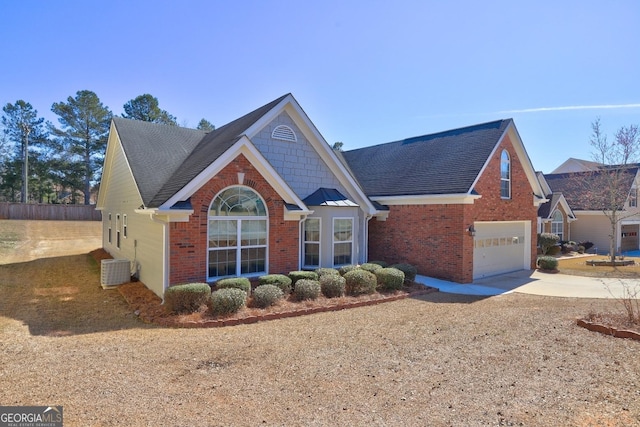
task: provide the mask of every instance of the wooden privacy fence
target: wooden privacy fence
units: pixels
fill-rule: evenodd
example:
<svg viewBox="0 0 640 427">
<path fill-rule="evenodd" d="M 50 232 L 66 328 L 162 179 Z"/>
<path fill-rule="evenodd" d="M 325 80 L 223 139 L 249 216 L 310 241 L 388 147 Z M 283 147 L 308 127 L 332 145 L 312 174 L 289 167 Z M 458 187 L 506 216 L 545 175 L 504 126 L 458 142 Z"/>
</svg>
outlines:
<svg viewBox="0 0 640 427">
<path fill-rule="evenodd" d="M 100 211 L 95 210 L 95 205 L 74 205 L 52 204 L 28 204 L 20 203 L 0 202 L 0 219 L 40 220 L 58 220 L 81 221 L 99 221 L 102 219 Z"/>
</svg>

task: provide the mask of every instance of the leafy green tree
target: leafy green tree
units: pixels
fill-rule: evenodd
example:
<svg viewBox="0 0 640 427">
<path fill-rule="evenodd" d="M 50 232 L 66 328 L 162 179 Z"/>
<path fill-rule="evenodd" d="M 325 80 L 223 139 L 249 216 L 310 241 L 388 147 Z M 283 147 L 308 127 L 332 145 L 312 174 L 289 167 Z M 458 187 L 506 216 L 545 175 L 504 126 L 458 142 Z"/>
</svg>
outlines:
<svg viewBox="0 0 640 427">
<path fill-rule="evenodd" d="M 60 128 L 51 127 L 54 134 L 58 137 L 61 146 L 70 158 L 70 167 L 68 171 L 77 176 L 66 178 L 70 182 L 78 182 L 77 178 L 82 177 L 82 185 L 81 189 L 84 195 L 84 204 L 90 204 L 91 185 L 100 179 L 102 163 L 104 157 L 112 113 L 99 99 L 93 91 L 83 90 L 77 92 L 75 97 L 68 97 L 66 102 L 53 103 L 52 111 L 59 116 Z M 78 189 L 75 186 L 72 190 Z"/>
<path fill-rule="evenodd" d="M 123 106 L 125 113 L 123 116 L 125 118 L 169 125 L 177 125 L 177 121 L 175 117 L 164 110 L 160 109 L 158 99 L 149 94 L 143 94 L 129 101 Z"/>
<path fill-rule="evenodd" d="M 338 151 L 343 151 L 343 142 L 335 142 L 332 147 L 333 150 Z"/>
<path fill-rule="evenodd" d="M 202 130 L 206 132 L 210 132 L 214 130 L 215 130 L 215 126 L 210 122 L 206 119 L 202 118 L 198 124 L 196 129 Z"/>
<path fill-rule="evenodd" d="M 44 125 L 44 118 L 39 118 L 37 112 L 31 104 L 23 100 L 19 100 L 14 104 L 8 103 L 3 108 L 4 113 L 1 120 L 2 125 L 4 129 L 4 133 L 8 140 L 14 144 L 15 150 L 14 159 L 17 159 L 21 164 L 21 184 L 20 201 L 26 204 L 29 200 L 29 158 L 35 152 L 34 147 L 45 144 L 48 138 L 48 134 Z M 16 180 L 11 179 L 12 183 Z"/>
</svg>

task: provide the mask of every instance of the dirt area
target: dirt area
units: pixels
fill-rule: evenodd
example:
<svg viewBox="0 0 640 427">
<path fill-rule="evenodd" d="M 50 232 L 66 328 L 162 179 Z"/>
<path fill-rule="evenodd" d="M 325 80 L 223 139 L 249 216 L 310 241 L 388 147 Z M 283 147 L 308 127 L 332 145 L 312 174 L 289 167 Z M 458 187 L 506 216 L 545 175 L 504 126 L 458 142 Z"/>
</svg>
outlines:
<svg viewBox="0 0 640 427">
<path fill-rule="evenodd" d="M 487 298 L 436 293 L 368 307 L 221 328 L 199 329 L 172 329 L 141 323 L 117 291 L 100 288 L 98 263 L 85 253 L 0 265 L 0 402 L 4 405 L 63 405 L 65 426 L 176 425 L 238 426 L 367 425 L 526 425 L 609 426 L 640 425 L 640 342 L 607 336 L 576 326 L 576 317 L 616 309 L 613 301 L 546 297 L 518 294 Z"/>
<path fill-rule="evenodd" d="M 19 262 L 30 261 L 43 258 L 80 254 L 85 254 L 92 250 L 102 246 L 101 235 L 101 222 L 97 221 L 38 221 L 16 220 L 0 220 L 0 264 L 9 264 Z"/>
</svg>

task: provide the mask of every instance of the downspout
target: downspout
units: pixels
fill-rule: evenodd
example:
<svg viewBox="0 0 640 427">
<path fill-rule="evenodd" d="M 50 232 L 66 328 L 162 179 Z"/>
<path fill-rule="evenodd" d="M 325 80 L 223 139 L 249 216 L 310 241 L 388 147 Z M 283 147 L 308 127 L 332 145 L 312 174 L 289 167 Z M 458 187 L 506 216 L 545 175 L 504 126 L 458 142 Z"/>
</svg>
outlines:
<svg viewBox="0 0 640 427">
<path fill-rule="evenodd" d="M 364 219 L 364 232 L 363 249 L 363 253 L 364 257 L 363 262 L 368 262 L 368 237 L 369 233 L 368 226 L 369 221 L 373 218 L 373 215 L 367 214 Z"/>
<path fill-rule="evenodd" d="M 299 221 L 299 244 L 298 265 L 298 270 L 302 270 L 302 264 L 303 244 L 304 244 L 303 239 L 303 233 L 302 229 L 304 221 L 307 219 L 308 215 L 309 214 L 305 214 Z"/>
</svg>

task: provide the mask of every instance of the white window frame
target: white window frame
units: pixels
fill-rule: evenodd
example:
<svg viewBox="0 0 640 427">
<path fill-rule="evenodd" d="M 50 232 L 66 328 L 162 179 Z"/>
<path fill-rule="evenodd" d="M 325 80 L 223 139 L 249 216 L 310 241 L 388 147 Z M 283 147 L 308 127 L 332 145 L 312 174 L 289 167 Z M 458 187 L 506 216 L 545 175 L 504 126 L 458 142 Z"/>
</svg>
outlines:
<svg viewBox="0 0 640 427">
<path fill-rule="evenodd" d="M 107 239 L 109 244 L 112 244 L 112 214 L 110 213 L 108 213 L 108 231 L 107 229 L 108 235 L 108 239 Z"/>
<path fill-rule="evenodd" d="M 629 195 L 629 201 L 628 203 L 629 207 L 636 207 L 638 206 L 637 199 L 638 195 L 637 192 L 637 188 L 632 188 Z"/>
<path fill-rule="evenodd" d="M 353 264 L 354 256 L 354 224 L 355 222 L 353 217 L 334 217 L 332 223 L 332 265 L 335 267 L 346 265 Z M 336 240 L 336 222 L 340 220 L 349 220 L 351 223 L 351 240 Z M 337 244 L 344 244 L 346 243 L 350 243 L 350 262 L 337 264 L 335 259 L 336 253 L 335 255 L 336 250 L 335 249 Z"/>
<path fill-rule="evenodd" d="M 121 223 L 121 216 L 118 212 L 116 215 L 116 248 L 119 249 L 121 248 L 121 232 L 120 227 Z"/>
<path fill-rule="evenodd" d="M 123 214 L 122 219 L 122 232 L 123 230 L 122 237 L 127 240 L 128 234 L 127 215 L 128 214 Z"/>
<path fill-rule="evenodd" d="M 265 201 L 257 191 L 250 187 L 239 185 L 234 185 L 223 189 L 213 197 L 208 211 L 207 228 L 207 242 L 206 273 L 207 280 L 212 281 L 227 277 L 250 277 L 267 274 L 268 273 L 269 253 L 269 215 Z M 209 215 L 213 203 L 222 193 L 233 188 L 242 188 L 250 191 L 256 194 L 264 207 L 266 216 L 236 215 L 225 215 L 221 216 Z M 235 246 L 215 247 L 210 247 L 210 229 L 213 221 L 231 221 L 235 222 L 236 228 L 236 242 Z M 226 251 L 235 249 L 235 274 L 220 276 L 209 276 L 210 253 L 216 251 Z M 265 244 L 253 245 L 242 245 L 242 221 L 265 221 L 266 229 Z M 256 248 L 265 248 L 264 270 L 242 274 L 242 249 L 254 249 Z"/>
<path fill-rule="evenodd" d="M 321 264 L 322 252 L 321 238 L 322 234 L 322 223 L 321 218 L 317 217 L 312 217 L 306 219 L 303 224 L 302 237 L 303 244 L 302 247 L 302 257 L 303 267 L 308 268 L 319 268 Z M 307 244 L 312 245 L 317 245 L 318 251 L 318 264 L 306 264 L 306 250 Z M 308 221 L 318 221 L 318 241 L 311 240 L 307 240 L 306 225 Z"/>
<path fill-rule="evenodd" d="M 511 199 L 511 157 L 508 151 L 506 149 L 502 151 L 500 159 L 500 195 L 502 199 Z M 503 194 L 503 185 L 507 185 L 507 195 Z M 503 176 L 503 168 L 506 163 L 506 176 Z"/>
<path fill-rule="evenodd" d="M 551 233 L 554 234 L 558 235 L 560 237 L 560 241 L 564 241 L 563 236 L 564 238 L 564 214 L 559 210 L 555 210 L 552 216 L 551 227 Z M 557 214 L 559 214 L 561 221 L 558 221 Z M 560 228 L 560 229 L 559 233 L 558 231 L 558 224 Z"/>
</svg>

